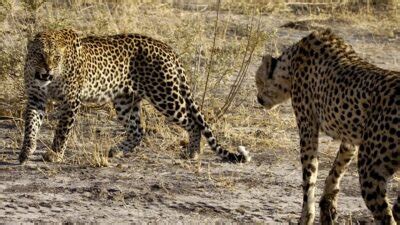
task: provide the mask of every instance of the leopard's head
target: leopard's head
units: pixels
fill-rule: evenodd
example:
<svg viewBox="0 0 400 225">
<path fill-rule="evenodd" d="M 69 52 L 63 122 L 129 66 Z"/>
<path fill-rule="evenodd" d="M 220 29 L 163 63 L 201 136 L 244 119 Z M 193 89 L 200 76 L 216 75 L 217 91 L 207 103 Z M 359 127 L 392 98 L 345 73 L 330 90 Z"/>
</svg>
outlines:
<svg viewBox="0 0 400 225">
<path fill-rule="evenodd" d="M 28 51 L 25 66 L 25 76 L 31 79 L 32 78 L 43 85 L 50 83 L 55 78 L 61 75 L 64 69 L 64 65 L 68 58 L 71 51 L 75 51 L 76 45 L 75 45 L 78 41 L 78 35 L 72 30 L 67 29 L 65 30 L 51 31 L 41 32 L 35 35 L 34 38 L 28 41 L 27 50 Z"/>
</svg>

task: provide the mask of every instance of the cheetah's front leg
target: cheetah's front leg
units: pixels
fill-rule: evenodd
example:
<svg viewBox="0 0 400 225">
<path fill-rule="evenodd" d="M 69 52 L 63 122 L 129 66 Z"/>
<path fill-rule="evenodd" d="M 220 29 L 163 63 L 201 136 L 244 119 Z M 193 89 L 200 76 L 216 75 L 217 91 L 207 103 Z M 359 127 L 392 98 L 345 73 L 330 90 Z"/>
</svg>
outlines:
<svg viewBox="0 0 400 225">
<path fill-rule="evenodd" d="M 62 112 L 59 121 L 54 137 L 53 141 L 52 150 L 48 150 L 42 157 L 47 161 L 54 162 L 62 160 L 68 139 L 70 135 L 70 132 L 73 126 L 80 104 L 79 98 L 75 100 L 69 100 L 63 101 L 63 104 L 61 108 Z"/>
<path fill-rule="evenodd" d="M 300 144 L 303 179 L 303 204 L 301 217 L 300 224 L 313 224 L 315 217 L 315 199 L 314 195 L 317 176 L 318 164 L 318 126 L 314 124 L 303 121 L 299 123 L 300 135 Z"/>
<path fill-rule="evenodd" d="M 341 143 L 340 148 L 338 152 L 332 168 L 330 171 L 328 176 L 325 181 L 324 193 L 323 194 L 320 203 L 320 220 L 321 224 L 333 224 L 337 217 L 336 206 L 337 208 L 337 197 L 338 197 L 340 181 L 351 162 L 356 152 L 355 146 L 350 144 L 345 143 Z"/>
<path fill-rule="evenodd" d="M 39 130 L 42 123 L 45 111 L 46 94 L 38 90 L 37 92 L 28 94 L 28 100 L 25 112 L 25 124 L 24 139 L 22 148 L 19 156 L 19 160 L 21 164 L 25 163 L 29 157 L 36 149 L 37 134 Z"/>
</svg>

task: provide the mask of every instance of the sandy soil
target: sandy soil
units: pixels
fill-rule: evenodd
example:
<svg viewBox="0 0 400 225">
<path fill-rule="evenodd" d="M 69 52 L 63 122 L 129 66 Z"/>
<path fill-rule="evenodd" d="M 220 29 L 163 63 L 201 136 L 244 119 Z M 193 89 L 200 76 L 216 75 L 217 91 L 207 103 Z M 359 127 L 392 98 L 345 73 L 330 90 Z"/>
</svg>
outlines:
<svg viewBox="0 0 400 225">
<path fill-rule="evenodd" d="M 235 165 L 221 162 L 211 154 L 205 154 L 200 165 L 190 165 L 191 162 L 173 158 L 169 155 L 149 150 L 149 152 L 140 152 L 138 158 L 133 154 L 123 159 L 113 160 L 108 168 L 96 168 L 58 164 L 49 164 L 42 162 L 38 151 L 34 159 L 25 166 L 16 165 L 16 152 L 5 152 L 13 156 L 5 162 L 1 162 L 0 171 L 1 189 L 0 218 L 8 222 L 140 222 L 144 221 L 221 222 L 280 222 L 297 221 L 301 206 L 301 171 L 299 163 L 294 160 L 284 161 L 270 151 L 253 154 L 254 161 L 245 165 Z M 359 193 L 358 181 L 355 169 L 353 167 L 343 180 L 344 189 L 340 196 L 340 220 L 356 219 L 364 221 L 370 219 Z M 329 168 L 328 163 L 323 159 L 320 168 L 320 177 L 325 177 Z M 323 180 L 319 178 L 318 195 L 321 191 Z M 330 144 L 327 138 L 321 140 L 334 148 L 338 144 Z"/>
<path fill-rule="evenodd" d="M 204 147 L 205 152 L 200 163 L 183 160 L 160 149 L 148 149 L 145 145 L 121 159 L 112 159 L 108 167 L 94 168 L 87 166 L 76 166 L 65 163 L 44 163 L 39 156 L 46 150 L 41 144 L 32 160 L 24 166 L 17 165 L 18 146 L 11 145 L 12 139 L 20 132 L 12 121 L 0 121 L 0 217 L 0 221 L 8 223 L 21 222 L 138 222 L 202 223 L 229 222 L 285 223 L 298 221 L 302 205 L 301 171 L 298 156 L 292 153 L 298 151 L 298 137 L 296 129 L 289 129 L 285 131 L 290 138 L 287 149 L 247 149 L 252 152 L 253 161 L 247 164 L 237 165 L 222 162 L 210 152 L 208 147 Z M 400 70 L 400 43 L 399 32 L 394 37 L 376 36 L 367 30 L 354 24 L 341 21 L 319 20 L 306 22 L 304 27 L 291 28 L 278 28 L 283 24 L 304 18 L 293 16 L 271 15 L 263 17 L 264 29 L 271 31 L 278 29 L 276 43 L 266 43 L 266 49 L 270 49 L 276 44 L 278 48 L 292 43 L 309 33 L 309 28 L 331 27 L 348 40 L 363 57 L 385 68 L 396 70 Z M 370 223 L 371 217 L 360 195 L 357 172 L 354 163 L 343 179 L 339 202 L 339 223 L 349 222 Z M 324 180 L 330 168 L 338 144 L 322 134 L 320 141 L 321 159 L 317 187 L 317 200 L 321 194 Z M 258 58 L 252 64 L 246 84 L 244 88 L 254 88 L 253 74 L 259 62 Z M 293 118 L 293 113 L 288 102 L 280 108 L 280 117 L 285 118 Z M 391 200 L 400 189 L 400 185 L 393 180 L 389 187 Z M 253 103 L 253 117 L 263 117 L 263 112 Z M 51 132 L 49 126 L 44 126 L 41 132 L 48 136 Z M 248 96 L 248 102 L 254 102 L 254 96 Z"/>
</svg>

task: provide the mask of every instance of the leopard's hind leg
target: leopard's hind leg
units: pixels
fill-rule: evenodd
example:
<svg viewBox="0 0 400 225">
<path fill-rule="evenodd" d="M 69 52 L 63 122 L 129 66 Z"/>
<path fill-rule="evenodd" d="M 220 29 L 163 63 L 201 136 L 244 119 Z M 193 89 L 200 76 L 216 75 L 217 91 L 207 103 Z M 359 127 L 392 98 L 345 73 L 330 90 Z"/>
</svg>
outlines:
<svg viewBox="0 0 400 225">
<path fill-rule="evenodd" d="M 141 115 L 141 98 L 137 96 L 129 95 L 125 95 L 117 97 L 113 100 L 114 106 L 117 113 L 118 120 L 123 124 L 126 130 L 126 139 L 120 143 L 110 149 L 109 153 L 109 157 L 113 157 L 120 156 L 125 152 L 133 150 L 136 146 L 140 144 L 143 134 L 143 130 L 141 126 L 140 113 Z"/>
</svg>

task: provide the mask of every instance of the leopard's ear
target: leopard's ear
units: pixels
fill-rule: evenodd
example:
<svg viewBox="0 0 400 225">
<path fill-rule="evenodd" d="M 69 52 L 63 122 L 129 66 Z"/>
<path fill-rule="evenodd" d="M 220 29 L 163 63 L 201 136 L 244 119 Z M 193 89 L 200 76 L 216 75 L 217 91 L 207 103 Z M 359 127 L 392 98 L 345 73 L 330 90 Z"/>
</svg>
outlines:
<svg viewBox="0 0 400 225">
<path fill-rule="evenodd" d="M 41 32 L 36 33 L 33 37 L 28 39 L 28 43 L 31 41 L 35 42 L 50 43 L 51 43 L 60 49 L 64 49 L 66 47 L 79 41 L 79 37 L 78 33 L 71 29 L 64 29 L 60 30 L 48 30 Z"/>
<path fill-rule="evenodd" d="M 26 47 L 29 52 L 33 47 L 33 43 L 34 39 L 28 38 Z"/>
<path fill-rule="evenodd" d="M 65 48 L 65 47 L 75 43 L 79 37 L 79 35 L 74 30 L 70 29 L 61 29 L 63 30 L 54 31 L 53 36 L 57 41 L 58 44 L 60 48 Z"/>
<path fill-rule="evenodd" d="M 79 37 L 78 33 L 71 29 L 63 29 L 61 30 L 51 31 L 51 36 L 54 41 L 55 39 L 55 42 L 57 46 L 57 48 L 61 54 L 64 54 L 65 50 L 69 47 L 71 47 L 75 44 L 79 42 Z"/>
<path fill-rule="evenodd" d="M 63 40 L 69 40 L 69 41 L 77 39 L 79 36 L 77 32 L 75 30 L 71 29 L 63 29 L 58 31 L 56 32 L 58 32 L 58 36 L 63 38 Z"/>
</svg>

